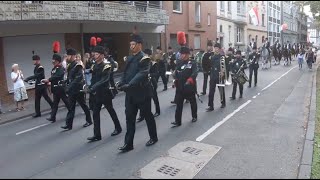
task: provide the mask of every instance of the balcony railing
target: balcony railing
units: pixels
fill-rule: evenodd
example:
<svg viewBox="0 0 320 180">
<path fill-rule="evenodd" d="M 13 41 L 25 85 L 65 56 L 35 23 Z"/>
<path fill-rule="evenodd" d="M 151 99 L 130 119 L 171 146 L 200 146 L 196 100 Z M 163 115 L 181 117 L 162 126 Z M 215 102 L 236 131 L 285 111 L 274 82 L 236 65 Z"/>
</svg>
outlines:
<svg viewBox="0 0 320 180">
<path fill-rule="evenodd" d="M 245 14 L 241 14 L 237 13 L 237 14 L 234 20 L 235 20 L 235 23 L 242 24 L 246 24 L 247 23 L 246 16 Z"/>
<path fill-rule="evenodd" d="M 30 4 L 30 1 L 0 1 L 0 21 L 9 21 L 42 20 L 76 20 L 80 21 L 87 20 L 110 21 L 136 22 L 158 24 L 169 24 L 169 17 L 166 11 L 161 9 L 161 4 L 159 3 L 143 1 L 138 2 L 132 1 L 32 1 Z"/>
</svg>

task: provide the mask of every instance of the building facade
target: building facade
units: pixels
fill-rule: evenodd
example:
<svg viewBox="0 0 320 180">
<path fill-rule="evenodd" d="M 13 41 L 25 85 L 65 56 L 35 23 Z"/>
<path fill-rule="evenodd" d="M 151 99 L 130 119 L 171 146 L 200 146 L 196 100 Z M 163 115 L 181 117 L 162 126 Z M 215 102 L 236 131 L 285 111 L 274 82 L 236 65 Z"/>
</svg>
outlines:
<svg viewBox="0 0 320 180">
<path fill-rule="evenodd" d="M 163 9 L 167 11 L 170 18 L 170 21 L 168 25 L 166 25 L 165 32 L 162 37 L 162 49 L 167 49 L 170 45 L 175 51 L 179 50 L 179 46 L 177 42 L 177 31 L 184 31 L 186 35 L 187 43 L 188 46 L 194 49 L 195 53 L 201 49 L 206 50 L 208 40 L 216 40 L 216 1 L 163 1 Z"/>
<path fill-rule="evenodd" d="M 246 33 L 247 35 L 246 6 L 246 1 L 217 1 L 217 37 L 223 48 L 226 49 L 229 47 L 229 43 L 231 43 L 233 47 L 236 47 L 237 49 L 244 50 L 245 46 L 248 42 L 246 37 L 247 37 Z"/>
<path fill-rule="evenodd" d="M 73 47 L 83 54 L 89 51 L 89 43 L 91 35 L 103 38 L 102 45 L 109 48 L 119 64 L 120 72 L 124 66 L 123 57 L 128 55 L 129 51 L 129 41 L 130 35 L 135 29 L 144 39 L 144 47 L 153 47 L 161 44 L 161 35 L 165 30 L 165 25 L 169 23 L 169 17 L 166 11 L 162 9 L 163 4 L 162 1 L 34 1 L 30 3 L 27 1 L 0 1 L 0 73 L 0 98 L 4 104 L 13 102 L 12 94 L 13 90 L 12 82 L 10 76 L 12 63 L 18 63 L 26 77 L 33 74 L 32 51 L 41 56 L 41 62 L 45 69 L 46 77 L 50 76 L 52 66 L 51 61 L 52 53 L 52 42 L 59 41 L 61 45 L 61 50 L 60 54 L 64 54 L 66 48 Z M 27 88 L 31 90 L 28 94 L 31 99 L 34 93 L 32 91 L 34 87 L 26 84 Z"/>
<path fill-rule="evenodd" d="M 319 28 L 315 22 L 315 20 L 311 17 L 309 16 L 307 19 L 307 23 L 308 33 L 309 43 L 313 44 L 315 46 L 320 46 L 320 32 Z"/>
<path fill-rule="evenodd" d="M 291 1 L 282 1 L 282 6 L 281 6 L 283 18 L 283 24 L 287 24 L 287 29 L 282 31 L 282 42 L 287 43 L 293 44 L 296 43 L 296 45 L 299 41 L 298 40 L 298 14 L 299 8 Z"/>
<path fill-rule="evenodd" d="M 258 7 L 258 15 L 259 23 L 258 25 L 254 25 L 250 16 L 248 14 L 247 21 L 248 24 L 247 29 L 247 41 L 249 42 L 253 39 L 255 39 L 255 42 L 257 42 L 257 46 L 260 47 L 263 45 L 263 41 L 264 41 L 268 34 L 267 29 L 267 1 L 247 1 L 247 11 L 248 11 L 255 7 Z"/>
<path fill-rule="evenodd" d="M 268 34 L 268 39 L 270 43 L 270 45 L 273 45 L 277 40 L 281 43 L 282 43 L 280 33 L 280 28 L 282 24 L 282 19 L 281 21 L 282 16 L 281 11 L 281 1 L 267 1 L 267 16 L 268 18 L 267 22 L 268 22 L 267 26 Z"/>
</svg>

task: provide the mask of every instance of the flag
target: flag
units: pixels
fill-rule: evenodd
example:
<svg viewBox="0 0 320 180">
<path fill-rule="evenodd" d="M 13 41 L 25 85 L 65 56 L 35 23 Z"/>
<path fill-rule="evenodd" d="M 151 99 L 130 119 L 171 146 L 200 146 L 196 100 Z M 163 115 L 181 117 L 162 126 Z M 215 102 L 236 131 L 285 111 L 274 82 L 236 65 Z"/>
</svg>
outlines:
<svg viewBox="0 0 320 180">
<path fill-rule="evenodd" d="M 248 12 L 251 18 L 254 25 L 257 26 L 259 25 L 259 20 L 258 7 L 254 7 Z"/>
</svg>

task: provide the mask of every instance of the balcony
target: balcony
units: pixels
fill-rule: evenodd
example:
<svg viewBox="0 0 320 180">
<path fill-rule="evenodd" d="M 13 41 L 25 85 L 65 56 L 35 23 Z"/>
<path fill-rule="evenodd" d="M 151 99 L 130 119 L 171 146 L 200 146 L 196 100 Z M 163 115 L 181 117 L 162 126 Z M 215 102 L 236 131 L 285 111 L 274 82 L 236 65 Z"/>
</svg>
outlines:
<svg viewBox="0 0 320 180">
<path fill-rule="evenodd" d="M 235 23 L 239 25 L 246 25 L 247 24 L 246 15 L 244 14 L 239 14 L 239 13 L 235 16 L 234 21 Z"/>
<path fill-rule="evenodd" d="M 142 3 L 130 1 L 32 1 L 39 3 L 23 3 L 20 1 L 0 1 L 0 22 L 9 21 L 18 21 L 41 20 L 62 21 L 60 20 L 69 21 L 103 21 L 126 22 L 140 23 L 161 24 L 159 25 L 169 24 L 169 17 L 166 11 L 161 9 L 160 5 L 145 1 L 147 3 Z M 26 2 L 32 2 L 30 1 L 23 1 Z"/>
</svg>

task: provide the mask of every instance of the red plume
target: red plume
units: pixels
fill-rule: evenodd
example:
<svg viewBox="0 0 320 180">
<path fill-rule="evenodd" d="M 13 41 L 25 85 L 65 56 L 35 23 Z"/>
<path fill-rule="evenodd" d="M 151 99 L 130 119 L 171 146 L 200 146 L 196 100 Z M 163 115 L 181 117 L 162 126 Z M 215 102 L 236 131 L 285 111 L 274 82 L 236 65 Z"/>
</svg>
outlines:
<svg viewBox="0 0 320 180">
<path fill-rule="evenodd" d="M 95 37 L 91 37 L 90 42 L 90 46 L 96 46 L 97 44 L 97 39 Z"/>
<path fill-rule="evenodd" d="M 177 40 L 178 44 L 182 46 L 186 44 L 186 41 L 185 32 L 181 31 L 178 31 L 177 34 Z"/>
<path fill-rule="evenodd" d="M 58 41 L 54 41 L 52 46 L 54 54 L 55 53 L 59 53 L 60 51 L 60 42 Z"/>
<path fill-rule="evenodd" d="M 97 39 L 97 43 L 99 44 L 103 41 L 102 40 L 99 36 Z"/>
</svg>

